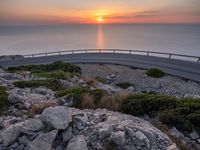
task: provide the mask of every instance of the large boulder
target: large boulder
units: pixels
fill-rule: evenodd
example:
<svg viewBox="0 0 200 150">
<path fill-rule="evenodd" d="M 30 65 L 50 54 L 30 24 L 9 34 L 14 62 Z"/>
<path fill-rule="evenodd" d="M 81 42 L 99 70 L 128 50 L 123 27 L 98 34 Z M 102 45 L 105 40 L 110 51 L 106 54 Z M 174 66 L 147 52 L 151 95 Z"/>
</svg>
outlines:
<svg viewBox="0 0 200 150">
<path fill-rule="evenodd" d="M 66 149 L 67 150 L 88 150 L 87 144 L 85 140 L 85 137 L 81 135 L 80 135 L 78 136 L 77 136 L 73 138 L 70 140 Z"/>
<path fill-rule="evenodd" d="M 22 126 L 17 124 L 12 126 L 11 126 L 7 128 L 0 132 L 0 137 L 1 141 L 5 147 L 6 146 L 7 146 L 12 144 L 16 141 L 19 136 L 21 132 Z"/>
<path fill-rule="evenodd" d="M 41 134 L 35 139 L 31 142 L 29 143 L 26 149 L 27 150 L 50 150 L 52 149 L 52 145 L 56 137 L 58 130 L 53 130 L 53 131 L 43 134 Z"/>
<path fill-rule="evenodd" d="M 46 108 L 43 112 L 41 116 L 41 118 L 43 122 L 44 123 L 48 126 L 56 129 L 65 129 L 67 128 L 69 124 L 72 120 L 71 114 L 68 108 L 64 106 L 55 106 L 57 107 L 52 107 Z"/>
</svg>

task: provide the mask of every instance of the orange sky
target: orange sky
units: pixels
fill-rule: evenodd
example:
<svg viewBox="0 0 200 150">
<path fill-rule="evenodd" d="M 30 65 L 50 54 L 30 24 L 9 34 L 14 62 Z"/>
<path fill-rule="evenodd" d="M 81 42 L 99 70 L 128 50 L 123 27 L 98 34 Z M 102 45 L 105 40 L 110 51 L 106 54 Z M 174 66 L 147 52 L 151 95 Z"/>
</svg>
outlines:
<svg viewBox="0 0 200 150">
<path fill-rule="evenodd" d="M 71 23 L 200 23 L 200 0 L 142 0 L 138 1 L 132 0 L 104 0 L 98 1 L 84 0 L 56 0 L 58 1 L 46 0 L 1 0 L 0 5 L 0 24 L 48 24 Z"/>
</svg>

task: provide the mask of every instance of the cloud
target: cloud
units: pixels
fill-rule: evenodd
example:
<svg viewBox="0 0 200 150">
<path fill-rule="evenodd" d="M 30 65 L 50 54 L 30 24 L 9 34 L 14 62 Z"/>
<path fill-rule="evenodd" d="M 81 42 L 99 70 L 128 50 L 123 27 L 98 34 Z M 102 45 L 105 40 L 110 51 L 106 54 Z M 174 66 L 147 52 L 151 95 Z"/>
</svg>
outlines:
<svg viewBox="0 0 200 150">
<path fill-rule="evenodd" d="M 120 14 L 112 14 L 112 16 L 108 16 L 107 18 L 116 19 L 126 19 L 141 18 L 149 18 L 157 16 L 159 13 L 159 11 L 141 11 L 143 12 L 129 13 L 125 13 L 121 15 L 122 14 L 118 15 Z"/>
<path fill-rule="evenodd" d="M 134 18 L 144 18 L 157 16 L 159 13 L 159 11 L 142 11 L 144 12 L 139 12 L 135 13 Z"/>
</svg>

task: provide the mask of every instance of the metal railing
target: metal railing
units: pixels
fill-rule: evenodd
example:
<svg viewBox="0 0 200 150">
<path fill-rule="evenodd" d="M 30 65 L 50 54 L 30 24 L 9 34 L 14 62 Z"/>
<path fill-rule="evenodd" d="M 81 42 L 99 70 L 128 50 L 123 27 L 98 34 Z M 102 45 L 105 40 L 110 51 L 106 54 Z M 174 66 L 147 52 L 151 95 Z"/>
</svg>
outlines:
<svg viewBox="0 0 200 150">
<path fill-rule="evenodd" d="M 61 51 L 51 52 L 41 53 L 33 54 L 23 55 L 24 58 L 32 58 L 48 56 L 59 55 L 72 54 L 89 53 L 114 53 L 130 54 L 152 56 L 163 57 L 171 59 L 189 60 L 190 61 L 200 62 L 200 56 L 195 56 L 180 54 L 172 53 L 158 52 L 152 51 L 134 50 L 110 49 L 83 49 L 81 50 L 71 50 Z"/>
</svg>

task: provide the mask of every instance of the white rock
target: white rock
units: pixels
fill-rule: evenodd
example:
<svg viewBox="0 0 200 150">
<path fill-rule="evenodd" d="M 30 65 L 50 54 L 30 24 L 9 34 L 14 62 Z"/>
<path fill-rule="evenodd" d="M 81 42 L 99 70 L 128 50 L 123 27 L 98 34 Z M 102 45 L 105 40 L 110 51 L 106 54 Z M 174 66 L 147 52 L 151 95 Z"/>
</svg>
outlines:
<svg viewBox="0 0 200 150">
<path fill-rule="evenodd" d="M 11 126 L 3 130 L 0 134 L 0 139 L 1 139 L 3 144 L 6 146 L 7 146 L 14 143 L 17 139 L 21 132 L 21 126 L 16 125 L 12 125 L 14 126 Z"/>
<path fill-rule="evenodd" d="M 45 128 L 45 126 L 42 122 L 41 120 L 37 119 L 28 119 L 30 120 L 26 120 L 23 127 L 23 130 L 30 131 L 39 131 Z"/>
<path fill-rule="evenodd" d="M 67 150 L 88 150 L 86 140 L 85 142 L 85 137 L 81 135 L 80 135 L 78 136 L 77 136 L 73 138 L 70 140 L 66 149 Z"/>
<path fill-rule="evenodd" d="M 123 145 L 125 142 L 125 133 L 121 131 L 116 131 L 118 132 L 112 132 L 111 136 L 110 136 L 109 140 L 113 142 L 114 144 L 122 146 L 120 145 Z"/>
<path fill-rule="evenodd" d="M 55 106 L 57 107 L 52 107 L 46 108 L 43 112 L 41 116 L 41 118 L 44 124 L 45 124 L 50 127 L 52 127 L 56 129 L 66 129 L 71 121 L 72 121 L 71 114 L 71 113 L 68 109 L 67 107 L 63 106 Z"/>
<path fill-rule="evenodd" d="M 137 137 L 140 141 L 144 142 L 148 149 L 150 146 L 150 142 L 148 138 L 140 131 L 136 131 L 136 139 Z"/>
<path fill-rule="evenodd" d="M 63 131 L 62 135 L 64 143 L 65 142 L 69 141 L 72 137 L 72 127 L 70 127 L 64 131 Z"/>
<path fill-rule="evenodd" d="M 193 140 L 200 138 L 199 137 L 198 133 L 195 131 L 193 131 L 193 132 L 189 134 L 190 138 Z"/>
<path fill-rule="evenodd" d="M 179 150 L 176 145 L 177 144 L 173 144 L 171 145 L 166 149 L 169 150 Z"/>
<path fill-rule="evenodd" d="M 52 150 L 52 145 L 56 137 L 58 130 L 53 130 L 53 131 L 43 134 L 41 134 L 35 139 L 33 141 L 29 143 L 26 149 L 27 150 Z"/>
</svg>

